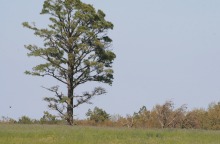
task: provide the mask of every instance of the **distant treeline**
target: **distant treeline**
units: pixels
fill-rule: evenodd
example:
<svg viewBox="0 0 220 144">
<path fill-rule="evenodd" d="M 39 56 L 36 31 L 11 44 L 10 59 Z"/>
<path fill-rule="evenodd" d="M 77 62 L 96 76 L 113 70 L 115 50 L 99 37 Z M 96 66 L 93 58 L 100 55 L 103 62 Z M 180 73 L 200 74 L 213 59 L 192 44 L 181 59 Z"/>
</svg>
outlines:
<svg viewBox="0 0 220 144">
<path fill-rule="evenodd" d="M 87 113 L 86 112 L 87 119 L 81 120 L 75 120 L 75 125 L 92 126 L 100 126 L 117 127 L 140 128 L 170 128 L 193 129 L 205 129 L 220 130 L 220 102 L 216 103 L 213 103 L 209 105 L 208 109 L 199 109 L 187 110 L 187 106 L 183 105 L 177 108 L 174 108 L 174 104 L 172 101 L 168 101 L 163 104 L 154 106 L 152 110 L 148 110 L 145 106 L 141 107 L 140 110 L 132 115 L 123 116 L 119 115 L 110 115 L 104 110 L 100 108 L 96 107 L 92 110 L 89 109 Z M 34 120 L 26 116 L 22 116 L 18 121 L 6 117 L 2 117 L 1 123 L 7 123 L 30 124 L 66 124 L 65 120 L 59 118 L 53 115 L 48 112 L 44 112 L 43 117 L 39 120 Z"/>
</svg>

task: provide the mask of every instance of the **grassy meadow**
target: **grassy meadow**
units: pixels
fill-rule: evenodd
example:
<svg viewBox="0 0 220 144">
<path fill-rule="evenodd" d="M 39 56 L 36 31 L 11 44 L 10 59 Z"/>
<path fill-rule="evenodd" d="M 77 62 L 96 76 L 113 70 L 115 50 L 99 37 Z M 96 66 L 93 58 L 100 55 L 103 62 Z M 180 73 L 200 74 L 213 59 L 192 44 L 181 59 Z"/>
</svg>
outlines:
<svg viewBox="0 0 220 144">
<path fill-rule="evenodd" d="M 0 124 L 0 144 L 220 144 L 220 131 L 191 130 L 166 129 L 163 130 L 159 129 L 138 129 L 116 128 L 92 127 L 87 127 L 73 126 L 75 127 L 56 125 L 22 125 Z"/>
</svg>

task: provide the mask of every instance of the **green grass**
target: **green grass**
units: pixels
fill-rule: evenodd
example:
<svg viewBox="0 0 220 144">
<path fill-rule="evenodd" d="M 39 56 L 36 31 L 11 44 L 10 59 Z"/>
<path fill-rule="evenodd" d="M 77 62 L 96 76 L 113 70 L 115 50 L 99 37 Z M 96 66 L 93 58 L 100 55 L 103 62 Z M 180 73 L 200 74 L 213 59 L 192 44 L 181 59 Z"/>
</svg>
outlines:
<svg viewBox="0 0 220 144">
<path fill-rule="evenodd" d="M 146 129 L 136 129 L 114 128 L 90 127 L 82 127 L 74 126 L 76 127 L 53 125 L 54 126 L 46 125 L 14 125 L 0 124 L 0 144 L 220 144 L 220 131 L 215 131 L 193 130 L 185 130 L 167 129 L 163 130 L 151 129 L 150 130 Z"/>
</svg>

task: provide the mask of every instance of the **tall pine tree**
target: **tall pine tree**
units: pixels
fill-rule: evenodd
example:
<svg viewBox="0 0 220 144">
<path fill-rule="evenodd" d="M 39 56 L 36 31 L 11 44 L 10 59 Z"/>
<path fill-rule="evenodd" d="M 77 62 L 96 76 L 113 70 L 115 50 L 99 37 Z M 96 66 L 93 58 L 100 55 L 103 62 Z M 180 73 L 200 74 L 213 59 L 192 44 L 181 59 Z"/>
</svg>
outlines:
<svg viewBox="0 0 220 144">
<path fill-rule="evenodd" d="M 67 86 L 67 90 L 66 95 L 59 91 L 59 86 L 54 86 L 47 89 L 56 95 L 53 97 L 46 97 L 45 100 L 49 103 L 48 107 L 59 112 L 59 113 L 71 126 L 73 123 L 73 109 L 84 103 L 89 103 L 94 96 L 106 93 L 105 89 L 101 87 L 95 87 L 93 91 L 89 92 L 85 92 L 79 95 L 75 94 L 74 91 L 80 85 L 90 82 L 99 82 L 111 85 L 113 80 L 113 74 L 112 63 L 116 56 L 111 50 L 110 48 L 112 40 L 107 34 L 108 30 L 113 29 L 113 24 L 110 22 L 105 20 L 105 15 L 103 11 L 95 9 L 92 5 L 83 3 L 79 0 L 45 0 L 43 6 L 41 13 L 43 15 L 49 15 L 50 23 L 47 28 L 38 28 L 34 25 L 29 24 L 28 22 L 24 22 L 23 26 L 34 31 L 35 35 L 43 39 L 44 46 L 40 47 L 36 45 L 26 45 L 25 48 L 29 51 L 28 56 L 41 57 L 46 62 L 33 67 L 32 71 L 26 71 L 26 74 L 36 76 L 49 76 L 57 80 L 62 84 Z"/>
</svg>

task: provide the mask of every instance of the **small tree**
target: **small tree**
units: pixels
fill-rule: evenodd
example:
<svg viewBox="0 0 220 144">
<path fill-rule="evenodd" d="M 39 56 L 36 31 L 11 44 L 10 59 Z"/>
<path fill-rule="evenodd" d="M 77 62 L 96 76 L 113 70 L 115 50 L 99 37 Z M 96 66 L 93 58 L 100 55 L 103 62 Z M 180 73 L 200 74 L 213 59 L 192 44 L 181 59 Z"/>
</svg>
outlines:
<svg viewBox="0 0 220 144">
<path fill-rule="evenodd" d="M 161 128 L 174 127 L 176 127 L 179 123 L 179 125 L 183 125 L 180 123 L 182 123 L 184 119 L 184 115 L 186 111 L 187 108 L 186 105 L 183 105 L 179 108 L 175 110 L 174 109 L 174 103 L 172 101 L 168 101 L 166 102 L 162 105 L 155 105 L 157 106 L 153 109 L 156 111 L 157 117 L 158 120 L 161 126 Z"/>
<path fill-rule="evenodd" d="M 33 119 L 32 121 L 28 116 L 21 116 L 23 117 L 19 118 L 18 123 L 23 124 L 32 124 L 33 123 Z"/>
<path fill-rule="evenodd" d="M 184 128 L 192 128 L 203 129 L 207 129 L 209 127 L 208 118 L 208 114 L 206 110 L 205 109 L 201 109 L 201 108 L 199 109 L 195 109 L 188 112 L 187 113 L 185 117 L 184 124 Z"/>
<path fill-rule="evenodd" d="M 212 129 L 220 130 L 220 102 L 216 103 L 218 104 L 214 103 L 210 104 L 209 108 L 208 109 L 208 118 L 209 128 Z"/>
<path fill-rule="evenodd" d="M 94 120 L 96 123 L 103 122 L 106 120 L 109 120 L 110 117 L 108 113 L 102 109 L 97 107 L 96 106 L 92 112 L 90 108 L 86 114 L 86 116 L 87 116 L 89 120 Z"/>
<path fill-rule="evenodd" d="M 42 124 L 46 123 L 55 124 L 59 121 L 55 118 L 57 117 L 53 115 L 46 111 L 45 111 L 43 116 L 40 120 L 40 123 Z"/>
<path fill-rule="evenodd" d="M 123 126 L 127 126 L 125 127 L 131 128 L 135 125 L 134 118 L 134 116 L 128 115 L 127 114 L 125 118 L 121 117 L 123 118 L 119 119 L 119 121 L 122 125 Z"/>
<path fill-rule="evenodd" d="M 100 10 L 96 11 L 92 5 L 86 4 L 78 0 L 45 0 L 41 14 L 44 15 L 46 14 L 52 16 L 49 18 L 51 22 L 48 26 L 48 28 L 38 28 L 34 25 L 30 25 L 28 22 L 24 22 L 23 26 L 34 31 L 34 34 L 44 40 L 44 46 L 40 47 L 35 45 L 26 45 L 25 48 L 29 50 L 28 56 L 40 57 L 45 60 L 45 62 L 34 67 L 32 71 L 26 71 L 26 74 L 37 76 L 49 76 L 59 81 L 62 84 L 67 86 L 67 93 L 60 92 L 58 85 L 46 89 L 54 93 L 56 97 L 46 97 L 45 101 L 49 102 L 49 108 L 56 110 L 71 126 L 73 123 L 73 109 L 84 103 L 89 103 L 92 98 L 97 95 L 101 95 L 106 93 L 105 89 L 101 87 L 97 87 L 91 92 L 86 91 L 81 94 L 75 94 L 74 91 L 81 85 L 90 82 L 99 82 L 111 85 L 113 80 L 113 76 L 112 63 L 116 56 L 109 48 L 112 42 L 111 38 L 107 36 L 108 29 L 113 29 L 113 24 L 110 22 L 105 20 L 105 14 Z"/>
<path fill-rule="evenodd" d="M 134 114 L 134 118 L 136 122 L 136 125 L 139 126 L 144 127 L 148 127 L 148 124 L 151 117 L 150 114 L 150 110 L 149 112 L 145 106 L 144 106 L 140 108 L 139 112 L 135 113 Z"/>
</svg>

